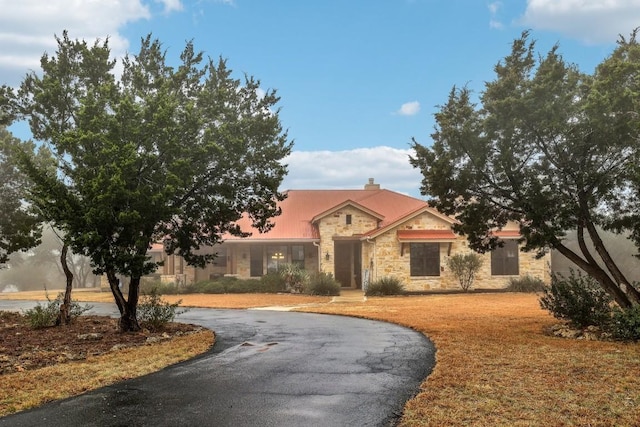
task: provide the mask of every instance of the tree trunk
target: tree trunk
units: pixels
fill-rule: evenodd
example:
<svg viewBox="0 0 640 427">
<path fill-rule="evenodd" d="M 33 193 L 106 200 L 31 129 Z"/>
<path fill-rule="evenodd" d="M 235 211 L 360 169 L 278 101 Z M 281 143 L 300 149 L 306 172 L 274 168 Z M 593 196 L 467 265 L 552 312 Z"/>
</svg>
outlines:
<svg viewBox="0 0 640 427">
<path fill-rule="evenodd" d="M 597 263 L 592 263 L 586 261 L 570 249 L 558 241 L 555 241 L 554 248 L 556 249 L 563 255 L 595 279 L 602 287 L 614 300 L 621 308 L 630 308 L 633 304 L 627 295 L 611 278 Z"/>
<path fill-rule="evenodd" d="M 122 331 L 138 331 L 141 329 L 138 323 L 137 316 L 137 308 L 139 297 L 139 292 L 140 278 L 131 277 L 129 283 L 128 298 L 125 312 L 120 320 L 120 327 Z"/>
<path fill-rule="evenodd" d="M 631 305 L 636 305 L 640 304 L 640 293 L 626 278 L 610 255 L 606 248 L 595 227 L 592 223 L 587 222 L 587 230 L 597 253 L 599 254 L 605 265 L 612 275 L 618 286 L 627 296 Z"/>
<path fill-rule="evenodd" d="M 68 245 L 66 241 L 61 249 L 60 262 L 66 278 L 66 284 L 63 302 L 60 307 L 60 311 L 56 320 L 56 326 L 63 324 L 69 324 L 71 321 L 70 308 L 71 310 L 71 294 L 74 275 L 69 268 L 67 262 Z"/>
<path fill-rule="evenodd" d="M 126 302 L 119 287 L 119 281 L 113 268 L 107 268 L 106 273 L 110 288 L 114 297 L 115 302 L 118 309 L 121 315 L 124 313 Z"/>
</svg>

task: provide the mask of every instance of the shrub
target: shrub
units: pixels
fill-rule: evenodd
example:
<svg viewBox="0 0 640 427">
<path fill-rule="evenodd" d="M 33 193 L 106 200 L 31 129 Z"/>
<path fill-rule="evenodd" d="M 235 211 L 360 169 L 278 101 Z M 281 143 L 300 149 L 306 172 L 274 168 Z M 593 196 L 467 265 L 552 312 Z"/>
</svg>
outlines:
<svg viewBox="0 0 640 427">
<path fill-rule="evenodd" d="M 447 261 L 447 265 L 457 279 L 462 290 L 466 292 L 472 287 L 475 276 L 482 266 L 482 259 L 478 254 L 472 253 L 468 253 L 464 254 L 456 254 L 450 257 Z"/>
<path fill-rule="evenodd" d="M 236 279 L 232 282 L 229 282 L 226 288 L 226 293 L 237 293 L 235 294 L 244 293 L 260 293 L 264 292 L 262 284 L 260 280 L 254 279 Z"/>
<path fill-rule="evenodd" d="M 285 280 L 282 275 L 276 272 L 268 272 L 267 274 L 261 277 L 260 282 L 262 286 L 263 292 L 270 293 L 274 293 L 286 291 L 286 285 Z"/>
<path fill-rule="evenodd" d="M 287 290 L 293 293 L 300 293 L 304 291 L 305 287 L 309 281 L 309 274 L 305 270 L 301 269 L 298 265 L 292 264 L 285 264 L 281 266 L 278 272 L 284 280 L 286 290 Z"/>
<path fill-rule="evenodd" d="M 55 325 L 62 304 L 64 300 L 64 294 L 60 292 L 54 300 L 50 300 L 48 293 L 45 293 L 48 302 L 42 306 L 39 302 L 34 308 L 25 310 L 22 312 L 26 317 L 31 328 L 36 329 L 40 329 L 53 326 Z M 92 309 L 94 306 L 86 305 L 82 306 L 76 301 L 72 300 L 69 312 L 71 319 L 73 319 L 81 315 L 85 312 Z"/>
<path fill-rule="evenodd" d="M 273 293 L 285 291 L 284 279 L 277 273 L 270 273 L 259 279 L 240 279 L 233 277 L 223 277 L 213 280 L 197 282 L 180 288 L 180 293 L 194 293 L 217 294 L 232 293 L 236 294 L 241 293 Z"/>
<path fill-rule="evenodd" d="M 164 283 L 157 280 L 151 280 L 143 278 L 140 284 L 140 294 L 149 294 L 153 291 L 160 295 L 174 295 L 179 293 L 179 290 L 175 283 L 172 282 L 168 283 Z"/>
<path fill-rule="evenodd" d="M 340 283 L 335 280 L 331 274 L 321 272 L 312 276 L 304 288 L 303 293 L 311 295 L 330 295 L 335 296 L 340 295 Z"/>
<path fill-rule="evenodd" d="M 152 289 L 150 293 L 143 295 L 137 309 L 137 316 L 138 320 L 143 326 L 155 331 L 160 330 L 168 323 L 173 321 L 177 315 L 182 314 L 188 310 L 178 310 L 181 300 L 173 304 L 163 300 L 156 290 Z"/>
<path fill-rule="evenodd" d="M 526 276 L 515 278 L 510 278 L 506 290 L 512 292 L 524 292 L 529 293 L 542 292 L 546 289 L 546 285 L 542 279 L 528 275 L 524 275 Z"/>
<path fill-rule="evenodd" d="M 630 308 L 624 309 L 616 307 L 614 308 L 611 322 L 607 331 L 610 333 L 613 339 L 624 341 L 640 341 L 640 305 L 636 305 Z"/>
<path fill-rule="evenodd" d="M 568 277 L 553 275 L 550 287 L 544 289 L 539 301 L 542 308 L 551 312 L 554 317 L 568 321 L 574 326 L 583 328 L 592 325 L 605 327 L 611 318 L 611 298 L 592 277 L 580 274 L 576 275 L 572 269 Z"/>
<path fill-rule="evenodd" d="M 401 295 L 405 293 L 404 287 L 398 278 L 394 277 L 384 277 L 377 280 L 371 282 L 368 286 L 365 294 L 368 296 L 378 296 L 397 295 Z"/>
<path fill-rule="evenodd" d="M 39 302 L 35 307 L 23 311 L 24 315 L 27 317 L 30 327 L 34 329 L 39 329 L 54 326 L 59 310 L 52 306 L 51 302 L 48 303 L 42 306 Z"/>
</svg>

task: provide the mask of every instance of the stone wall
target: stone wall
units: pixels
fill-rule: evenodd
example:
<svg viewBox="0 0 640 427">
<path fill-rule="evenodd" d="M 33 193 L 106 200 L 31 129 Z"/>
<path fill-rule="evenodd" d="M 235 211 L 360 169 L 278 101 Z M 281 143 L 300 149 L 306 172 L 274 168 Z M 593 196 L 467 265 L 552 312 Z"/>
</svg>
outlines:
<svg viewBox="0 0 640 427">
<path fill-rule="evenodd" d="M 369 231 L 377 228 L 378 219 L 352 206 L 347 206 L 320 219 L 318 226 L 320 235 L 320 270 L 326 273 L 335 274 L 334 267 L 334 237 L 350 237 L 356 235 L 361 235 Z M 346 219 L 347 215 L 351 215 L 351 224 L 346 223 Z M 327 260 L 327 254 L 329 254 L 329 260 Z"/>
<path fill-rule="evenodd" d="M 471 252 L 464 237 L 460 237 L 454 242 L 439 242 L 440 250 L 440 276 L 428 276 L 412 277 L 410 273 L 410 243 L 400 243 L 397 238 L 397 231 L 411 229 L 450 229 L 449 223 L 427 212 L 390 230 L 376 238 L 375 242 L 365 243 L 363 247 L 363 266 L 370 269 L 371 281 L 387 276 L 392 276 L 400 279 L 408 291 L 449 290 L 460 289 L 457 279 L 447 268 L 447 259 L 454 254 Z M 519 252 L 519 268 L 520 276 L 529 275 L 541 278 L 547 283 L 550 279 L 548 267 L 551 258 L 547 256 L 537 260 L 534 253 Z M 491 254 L 482 254 L 483 264 L 473 284 L 473 288 L 494 289 L 500 289 L 506 287 L 510 278 L 515 276 L 491 276 Z"/>
</svg>

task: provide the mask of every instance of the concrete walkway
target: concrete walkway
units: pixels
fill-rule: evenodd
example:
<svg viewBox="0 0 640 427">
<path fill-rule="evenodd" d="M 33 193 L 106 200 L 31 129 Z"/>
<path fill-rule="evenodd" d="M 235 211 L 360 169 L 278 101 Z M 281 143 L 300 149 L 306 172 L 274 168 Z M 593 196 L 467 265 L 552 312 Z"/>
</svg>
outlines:
<svg viewBox="0 0 640 427">
<path fill-rule="evenodd" d="M 339 303 L 353 303 L 366 302 L 367 299 L 362 290 L 358 289 L 342 289 L 339 296 L 334 296 L 328 304 Z M 309 303 L 307 304 L 302 304 L 282 306 L 268 306 L 252 308 L 248 310 L 271 311 L 291 311 L 298 308 L 325 306 L 326 303 Z"/>
<path fill-rule="evenodd" d="M 331 303 L 349 303 L 366 302 L 366 297 L 361 289 L 341 289 L 340 295 L 332 298 Z"/>
</svg>

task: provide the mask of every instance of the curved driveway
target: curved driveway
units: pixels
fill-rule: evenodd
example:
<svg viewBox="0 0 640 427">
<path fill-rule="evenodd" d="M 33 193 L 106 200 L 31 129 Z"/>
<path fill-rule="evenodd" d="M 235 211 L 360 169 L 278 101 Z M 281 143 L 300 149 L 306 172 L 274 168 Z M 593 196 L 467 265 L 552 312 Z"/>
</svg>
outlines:
<svg viewBox="0 0 640 427">
<path fill-rule="evenodd" d="M 419 386 L 435 364 L 434 347 L 422 334 L 393 324 L 340 316 L 256 310 L 218 310 L 193 308 L 179 317 L 181 321 L 203 325 L 216 331 L 216 344 L 212 350 L 192 360 L 171 366 L 156 373 L 120 383 L 0 419 L 0 426 L 243 426 L 392 426 L 407 400 L 418 392 Z M 103 314 L 112 309 L 112 305 L 95 304 L 94 311 Z M 0 309 L 12 307 L 11 301 L 0 301 Z"/>
</svg>

